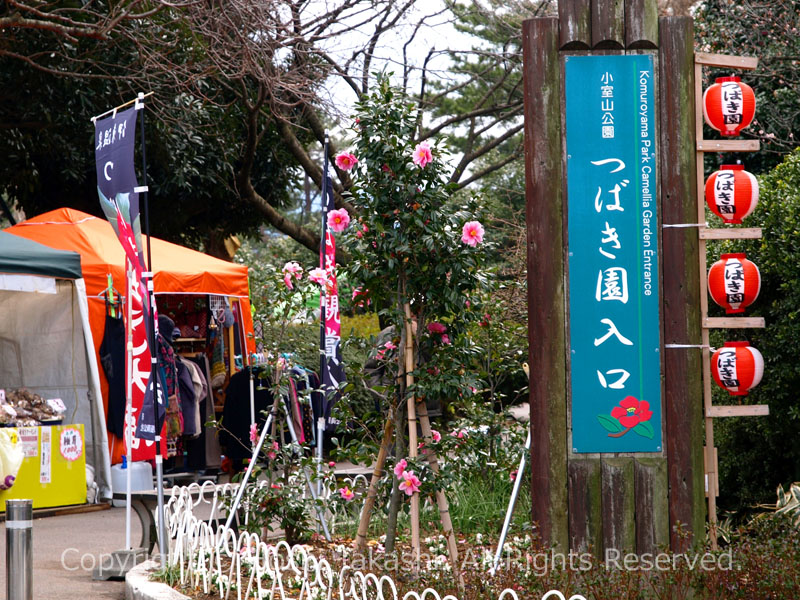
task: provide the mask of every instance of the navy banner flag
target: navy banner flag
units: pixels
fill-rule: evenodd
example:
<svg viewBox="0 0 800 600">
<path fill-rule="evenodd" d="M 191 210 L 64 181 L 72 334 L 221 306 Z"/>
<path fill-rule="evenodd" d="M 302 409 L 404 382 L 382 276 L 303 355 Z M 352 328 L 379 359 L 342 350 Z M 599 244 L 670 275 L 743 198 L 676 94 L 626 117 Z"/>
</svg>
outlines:
<svg viewBox="0 0 800 600">
<path fill-rule="evenodd" d="M 321 316 L 320 353 L 321 379 L 325 398 L 324 414 L 327 431 L 333 430 L 337 422 L 331 418 L 331 410 L 341 394 L 340 390 L 346 379 L 341 352 L 341 327 L 337 278 L 336 277 L 335 238 L 327 222 L 328 211 L 334 210 L 333 189 L 328 170 L 328 148 L 326 143 L 323 173 L 322 198 L 322 233 L 320 245 L 320 268 L 326 272 L 326 284 L 322 289 L 320 300 Z"/>
<path fill-rule="evenodd" d="M 144 272 L 145 268 L 140 226 L 138 185 L 135 172 L 134 159 L 137 113 L 139 109 L 135 107 L 124 111 L 117 112 L 107 118 L 95 120 L 95 150 L 98 193 L 102 209 L 117 234 L 135 278 L 130 284 L 131 325 L 133 340 L 133 362 L 131 371 L 125 377 L 132 382 L 132 413 L 125 423 L 126 428 L 134 428 L 131 446 L 133 460 L 147 460 L 155 457 L 155 443 L 156 422 L 153 408 L 151 375 L 152 363 L 148 332 L 151 325 L 151 318 Z M 164 407 L 160 397 L 159 402 L 159 416 L 163 415 Z"/>
</svg>

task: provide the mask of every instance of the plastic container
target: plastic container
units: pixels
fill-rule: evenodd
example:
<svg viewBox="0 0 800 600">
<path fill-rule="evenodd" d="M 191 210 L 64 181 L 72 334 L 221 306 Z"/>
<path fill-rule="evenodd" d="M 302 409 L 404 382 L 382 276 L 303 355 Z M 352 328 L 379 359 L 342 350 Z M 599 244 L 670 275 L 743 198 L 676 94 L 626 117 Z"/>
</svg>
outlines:
<svg viewBox="0 0 800 600">
<path fill-rule="evenodd" d="M 154 490 L 153 481 L 152 467 L 149 462 L 143 461 L 134 462 L 130 465 L 131 475 L 131 492 Z M 112 492 L 125 494 L 127 490 L 127 482 L 128 470 L 127 457 L 123 455 L 123 463 L 111 466 L 111 476 Z M 112 499 L 112 505 L 116 507 L 125 507 L 127 502 L 123 499 Z"/>
</svg>

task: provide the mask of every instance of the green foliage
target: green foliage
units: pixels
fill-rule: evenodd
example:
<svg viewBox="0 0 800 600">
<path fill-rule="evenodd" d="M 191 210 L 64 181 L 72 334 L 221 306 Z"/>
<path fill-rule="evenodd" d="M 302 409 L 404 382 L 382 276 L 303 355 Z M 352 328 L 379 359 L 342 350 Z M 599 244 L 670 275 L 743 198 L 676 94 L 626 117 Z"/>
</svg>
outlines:
<svg viewBox="0 0 800 600">
<path fill-rule="evenodd" d="M 777 164 L 800 143 L 800 79 L 797 74 L 800 61 L 800 16 L 796 0 L 774 0 L 762 3 L 734 0 L 703 0 L 695 11 L 695 27 L 698 50 L 725 54 L 755 56 L 760 60 L 756 71 L 741 73 L 742 80 L 752 86 L 756 96 L 756 114 L 753 124 L 743 132 L 743 136 L 761 139 L 762 151 L 746 157 L 745 163 L 751 172 L 764 173 Z M 708 85 L 713 82 L 713 78 L 732 74 L 728 70 L 717 70 L 709 74 Z"/>
<path fill-rule="evenodd" d="M 800 408 L 797 400 L 800 393 L 800 366 L 796 359 L 796 350 L 800 344 L 800 272 L 796 268 L 800 247 L 800 151 L 795 151 L 770 173 L 759 178 L 761 194 L 759 204 L 745 225 L 763 227 L 763 239 L 709 244 L 707 258 L 710 265 L 724 252 L 744 252 L 760 269 L 762 284 L 760 296 L 751 307 L 749 314 L 766 317 L 766 329 L 716 331 L 711 344 L 719 348 L 725 340 L 746 339 L 763 354 L 765 365 L 762 382 L 748 395 L 747 402 L 769 404 L 770 416 L 715 420 L 715 440 L 719 448 L 720 466 L 720 506 L 724 509 L 735 510 L 770 501 L 768 492 L 781 482 L 785 484 L 800 479 L 800 446 L 796 442 L 800 429 Z M 723 390 L 715 389 L 715 404 L 731 403 L 730 397 Z"/>
<path fill-rule="evenodd" d="M 183 29 L 181 12 L 158 11 L 142 21 L 124 20 L 103 39 L 72 40 L 64 43 L 37 29 L 19 29 L 0 43 L 1 49 L 32 58 L 51 72 L 36 69 L 26 62 L 0 52 L 0 124 L 4 132 L 0 139 L 0 193 L 29 217 L 65 206 L 102 216 L 97 195 L 93 145 L 94 126 L 90 118 L 134 98 L 139 91 L 154 92 L 145 101 L 144 113 L 151 231 L 155 236 L 195 248 L 210 247 L 232 233 L 253 233 L 262 220 L 259 212 L 236 194 L 233 175 L 240 151 L 245 126 L 242 106 L 233 102 L 235 96 L 222 86 L 210 89 L 210 80 L 199 81 L 191 87 L 195 94 L 183 91 L 175 73 L 149 69 L 143 82 L 142 46 L 155 53 L 162 37 L 170 43 L 169 60 L 180 62 L 199 61 L 205 49 Z M 254 188 L 277 207 L 290 203 L 290 186 L 297 173 L 284 146 L 278 142 L 275 129 L 265 122 L 262 143 L 255 156 Z M 58 8 L 79 19 L 82 14 L 73 2 L 48 2 L 48 9 Z M 135 161 L 140 183 L 143 177 L 140 147 L 137 142 Z M 91 10 L 101 14 L 109 8 L 94 2 Z"/>
<path fill-rule="evenodd" d="M 297 444 L 279 445 L 275 439 L 268 436 L 262 449 L 259 462 L 253 468 L 246 503 L 248 518 L 244 528 L 248 532 L 260 534 L 265 530 L 269 532 L 282 529 L 287 542 L 291 544 L 305 542 L 310 539 L 315 527 L 315 512 L 326 508 L 323 499 L 313 500 L 307 493 L 304 471 L 309 474 L 312 484 L 316 486 L 318 481 L 315 459 L 303 455 L 302 449 Z M 334 477 L 331 467 L 325 467 L 321 474 L 321 483 L 326 486 L 330 485 Z M 329 502 L 335 507 L 338 499 L 333 495 Z M 234 475 L 234 482 L 241 480 L 243 474 Z M 252 485 L 260 480 L 260 485 Z"/>
<path fill-rule="evenodd" d="M 425 356 L 425 369 L 416 369 L 414 386 L 408 388 L 420 397 L 455 398 L 475 382 L 474 374 L 466 372 L 466 364 L 476 348 L 464 334 L 470 322 L 476 321 L 482 307 L 482 293 L 489 289 L 489 274 L 483 270 L 486 242 L 473 248 L 460 240 L 464 223 L 481 218 L 480 206 L 474 198 L 458 204 L 453 199 L 454 185 L 448 182 L 442 147 L 431 144 L 432 161 L 418 165 L 411 161 L 416 147 L 415 136 L 419 116 L 415 109 L 397 89 L 392 88 L 387 76 L 379 76 L 375 88 L 357 104 L 355 152 L 359 162 L 353 174 L 352 201 L 359 213 L 359 223 L 352 223 L 344 241 L 353 258 L 349 266 L 349 279 L 365 291 L 365 298 L 382 309 L 381 314 L 396 332 L 393 343 L 399 347 L 406 322 L 404 307 L 408 303 L 417 323 L 417 356 Z M 378 359 L 391 369 L 399 352 L 392 348 L 376 349 Z M 436 333 L 425 327 L 436 323 Z"/>
</svg>

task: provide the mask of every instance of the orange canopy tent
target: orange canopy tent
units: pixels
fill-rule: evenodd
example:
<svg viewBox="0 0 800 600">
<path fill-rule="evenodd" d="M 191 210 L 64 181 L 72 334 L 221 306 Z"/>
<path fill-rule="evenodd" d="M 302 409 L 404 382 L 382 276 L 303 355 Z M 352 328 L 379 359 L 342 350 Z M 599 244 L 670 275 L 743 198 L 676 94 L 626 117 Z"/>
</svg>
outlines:
<svg viewBox="0 0 800 600">
<path fill-rule="evenodd" d="M 9 233 L 33 240 L 55 249 L 79 252 L 89 305 L 89 318 L 95 350 L 99 361 L 99 350 L 104 334 L 106 307 L 102 294 L 108 287 L 108 273 L 112 276 L 116 289 L 125 290 L 125 254 L 109 221 L 69 208 L 61 208 L 27 220 L 5 230 Z M 239 301 L 241 309 L 243 336 L 249 353 L 255 352 L 252 317 L 250 308 L 247 266 L 221 260 L 181 246 L 143 235 L 142 239 L 145 249 L 150 241 L 154 276 L 154 293 L 162 294 L 223 295 Z M 105 376 L 101 371 L 101 386 L 104 406 L 107 411 L 108 385 Z"/>
</svg>

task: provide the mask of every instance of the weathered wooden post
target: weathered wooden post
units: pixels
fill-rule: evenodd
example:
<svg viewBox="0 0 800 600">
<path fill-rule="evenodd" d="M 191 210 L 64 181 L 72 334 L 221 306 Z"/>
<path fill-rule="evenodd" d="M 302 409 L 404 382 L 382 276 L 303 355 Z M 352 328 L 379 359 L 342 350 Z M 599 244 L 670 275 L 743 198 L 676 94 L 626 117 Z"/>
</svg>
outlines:
<svg viewBox="0 0 800 600">
<path fill-rule="evenodd" d="M 701 357 L 697 228 L 668 226 L 690 224 L 696 219 L 693 23 L 690 17 L 657 17 L 656 0 L 560 0 L 558 18 L 530 19 L 523 24 L 524 57 L 531 427 L 532 515 L 544 540 L 562 550 L 652 553 L 667 545 L 683 551 L 687 542 L 675 533 L 678 522 L 698 540 L 704 536 L 703 393 Z"/>
</svg>

